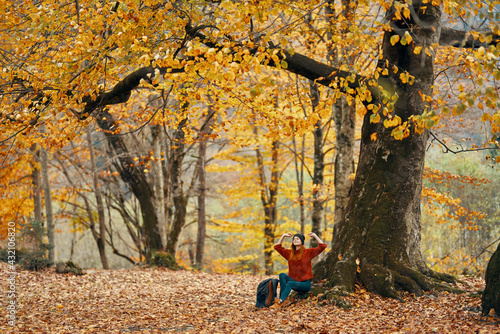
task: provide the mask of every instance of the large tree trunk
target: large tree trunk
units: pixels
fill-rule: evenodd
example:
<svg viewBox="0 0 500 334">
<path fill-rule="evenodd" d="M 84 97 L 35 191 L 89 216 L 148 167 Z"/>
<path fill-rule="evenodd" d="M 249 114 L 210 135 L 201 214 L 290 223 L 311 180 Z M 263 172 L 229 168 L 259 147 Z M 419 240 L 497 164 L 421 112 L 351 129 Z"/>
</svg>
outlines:
<svg viewBox="0 0 500 334">
<path fill-rule="evenodd" d="M 500 243 L 496 250 L 491 257 L 486 270 L 486 274 L 485 278 L 486 282 L 486 286 L 482 298 L 482 311 L 483 315 L 488 315 L 491 309 L 495 309 L 496 315 L 500 317 Z"/>
<path fill-rule="evenodd" d="M 382 121 L 375 124 L 370 122 L 371 111 L 365 115 L 362 131 L 361 146 L 359 163 L 350 198 L 343 217 L 338 226 L 338 233 L 331 251 L 323 262 L 316 267 L 315 279 L 327 278 L 330 285 L 352 290 L 356 276 L 369 290 L 385 296 L 398 298 L 397 287 L 419 295 L 437 285 L 427 277 L 435 274 L 428 269 L 423 260 L 420 251 L 420 197 L 422 185 L 422 178 L 428 132 L 416 133 L 412 127 L 409 137 L 402 140 L 395 140 L 391 134 L 391 129 L 385 128 Z M 386 32 L 383 41 L 383 59 L 379 62 L 381 68 L 390 63 L 389 72 L 392 87 L 383 87 L 398 95 L 393 114 L 388 117 L 399 116 L 404 123 L 412 115 L 421 115 L 426 107 L 419 93 L 430 95 L 434 78 L 433 67 L 433 57 L 427 56 L 425 52 L 416 55 L 413 48 L 419 45 L 425 48 L 438 40 L 441 12 L 439 8 L 428 4 L 424 12 L 414 3 L 415 8 L 420 17 L 420 25 L 413 28 L 415 44 L 391 46 L 390 37 L 396 32 Z M 399 78 L 400 73 L 406 70 L 415 78 L 413 85 L 402 83 Z M 394 73 L 392 66 L 398 67 L 398 72 Z M 375 133 L 378 137 L 375 141 L 371 135 Z"/>
<path fill-rule="evenodd" d="M 129 187 L 137 199 L 141 208 L 143 223 L 142 231 L 145 237 L 145 252 L 147 259 L 151 255 L 151 251 L 162 249 L 162 244 L 154 202 L 153 192 L 146 179 L 143 172 L 136 166 L 131 156 L 123 139 L 123 136 L 114 134 L 117 128 L 113 116 L 105 109 L 96 116 L 97 123 L 106 136 L 110 145 L 115 153 L 113 157 L 117 160 L 116 165 L 122 179 Z"/>
</svg>

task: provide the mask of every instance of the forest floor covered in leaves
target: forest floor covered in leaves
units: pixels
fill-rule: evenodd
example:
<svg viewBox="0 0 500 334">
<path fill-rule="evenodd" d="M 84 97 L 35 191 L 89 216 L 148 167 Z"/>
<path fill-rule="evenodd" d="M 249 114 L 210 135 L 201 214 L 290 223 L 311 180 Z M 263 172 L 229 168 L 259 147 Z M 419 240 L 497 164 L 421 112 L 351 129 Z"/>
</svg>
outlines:
<svg viewBox="0 0 500 334">
<path fill-rule="evenodd" d="M 123 270 L 89 270 L 82 276 L 56 274 L 53 268 L 42 272 L 17 271 L 16 289 L 18 293 L 15 328 L 9 327 L 6 321 L 0 321 L 0 329 L 2 333 L 179 333 L 439 333 L 500 333 L 500 323 L 498 317 L 482 317 L 480 311 L 480 298 L 475 293 L 484 288 L 484 281 L 477 278 L 464 278 L 470 286 L 459 285 L 468 292 L 461 294 L 436 292 L 417 298 L 407 295 L 404 303 L 391 299 L 381 298 L 358 288 L 356 292 L 344 298 L 354 306 L 347 310 L 331 305 L 321 305 L 313 298 L 302 300 L 282 309 L 258 309 L 254 308 L 256 287 L 265 276 L 227 274 L 212 274 L 190 271 L 172 271 L 164 269 L 135 268 Z M 7 311 L 3 301 L 1 306 L 2 318 L 6 318 Z M 8 270 L 8 266 L 2 263 L 0 269 L 4 273 Z"/>
</svg>

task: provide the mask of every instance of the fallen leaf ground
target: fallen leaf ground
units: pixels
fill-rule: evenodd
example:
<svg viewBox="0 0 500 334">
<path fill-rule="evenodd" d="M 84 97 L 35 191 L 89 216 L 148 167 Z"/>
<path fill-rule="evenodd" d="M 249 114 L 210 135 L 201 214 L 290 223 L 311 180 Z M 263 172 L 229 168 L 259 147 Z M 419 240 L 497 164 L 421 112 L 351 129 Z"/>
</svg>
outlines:
<svg viewBox="0 0 500 334">
<path fill-rule="evenodd" d="M 466 278 L 470 285 L 464 294 L 433 293 L 419 298 L 405 296 L 405 303 L 390 299 L 381 298 L 360 289 L 346 298 L 355 307 L 346 310 L 330 305 L 321 306 L 312 298 L 295 303 L 284 309 L 255 309 L 255 293 L 258 283 L 266 277 L 223 274 L 212 274 L 188 271 L 172 271 L 161 269 L 138 268 L 123 270 L 89 270 L 82 276 L 56 274 L 53 269 L 42 272 L 19 271 L 15 287 L 18 292 L 15 328 L 9 327 L 4 321 L 0 321 L 1 333 L 203 333 L 483 333 L 500 333 L 500 323 L 497 317 L 482 317 L 480 313 L 480 298 L 471 294 L 485 287 L 482 279 Z M 7 312 L 3 301 L 0 309 L 2 318 L 6 318 Z M 0 264 L 1 272 L 7 272 L 7 265 Z"/>
</svg>

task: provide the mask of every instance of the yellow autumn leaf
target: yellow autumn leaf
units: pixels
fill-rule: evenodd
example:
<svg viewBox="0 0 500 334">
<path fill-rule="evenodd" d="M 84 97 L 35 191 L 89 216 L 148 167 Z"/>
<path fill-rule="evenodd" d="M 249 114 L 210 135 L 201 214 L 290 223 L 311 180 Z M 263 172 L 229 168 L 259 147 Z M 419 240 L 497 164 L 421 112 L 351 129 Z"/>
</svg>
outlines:
<svg viewBox="0 0 500 334">
<path fill-rule="evenodd" d="M 400 36 L 398 35 L 392 35 L 390 39 L 391 46 L 392 44 L 393 46 L 400 40 Z"/>
<path fill-rule="evenodd" d="M 377 123 L 379 122 L 381 118 L 379 114 L 372 114 L 370 117 L 370 123 Z"/>
<path fill-rule="evenodd" d="M 406 41 L 408 44 L 412 43 L 413 39 L 409 32 L 407 30 L 405 33 L 405 37 Z"/>
<path fill-rule="evenodd" d="M 410 13 L 410 9 L 407 7 L 406 6 L 403 10 L 403 16 L 408 19 L 409 19 L 411 14 Z"/>
<path fill-rule="evenodd" d="M 311 114 L 309 118 L 309 122 L 311 125 L 315 125 L 319 120 L 320 122 L 320 117 L 316 113 L 312 113 L 314 114 Z"/>
<path fill-rule="evenodd" d="M 481 121 L 485 122 L 491 119 L 491 117 L 489 113 L 486 113 L 481 116 Z"/>
</svg>

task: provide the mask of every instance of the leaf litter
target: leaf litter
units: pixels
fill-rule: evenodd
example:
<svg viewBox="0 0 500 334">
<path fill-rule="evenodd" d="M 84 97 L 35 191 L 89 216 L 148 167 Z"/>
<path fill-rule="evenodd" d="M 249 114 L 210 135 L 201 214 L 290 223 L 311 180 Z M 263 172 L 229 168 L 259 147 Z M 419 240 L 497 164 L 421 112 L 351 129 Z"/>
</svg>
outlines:
<svg viewBox="0 0 500 334">
<path fill-rule="evenodd" d="M 18 271 L 16 283 L 17 299 L 15 328 L 9 327 L 6 321 L 0 322 L 0 333 L 218 333 L 484 333 L 500 333 L 500 318 L 481 315 L 481 303 L 479 291 L 484 289 L 484 281 L 479 278 L 461 278 L 467 285 L 458 285 L 467 292 L 460 294 L 433 292 L 417 298 L 408 294 L 404 295 L 405 302 L 379 297 L 357 286 L 356 292 L 343 298 L 354 307 L 344 310 L 314 297 L 304 300 L 299 300 L 282 309 L 255 309 L 255 293 L 258 283 L 269 276 L 256 275 L 214 274 L 184 270 L 178 271 L 147 268 L 134 268 L 119 270 L 89 270 L 82 276 L 56 274 L 53 268 L 42 272 Z M 6 302 L 1 304 L 2 317 L 6 319 Z M 3 273 L 7 272 L 7 267 L 3 262 L 0 266 Z"/>
</svg>

